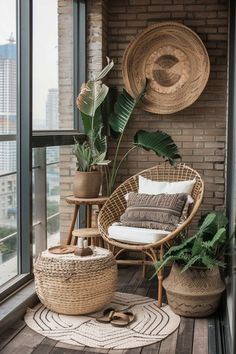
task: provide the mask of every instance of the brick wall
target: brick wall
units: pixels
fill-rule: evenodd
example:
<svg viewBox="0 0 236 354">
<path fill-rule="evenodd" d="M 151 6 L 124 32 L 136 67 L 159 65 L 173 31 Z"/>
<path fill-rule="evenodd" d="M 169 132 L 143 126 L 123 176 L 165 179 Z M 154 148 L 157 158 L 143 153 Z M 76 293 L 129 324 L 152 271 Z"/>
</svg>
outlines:
<svg viewBox="0 0 236 354">
<path fill-rule="evenodd" d="M 122 146 L 122 155 L 132 142 L 132 138 L 137 130 L 142 128 L 152 131 L 159 129 L 163 130 L 170 134 L 178 145 L 183 161 L 198 171 L 202 176 L 206 185 L 204 200 L 201 210 L 203 212 L 224 207 L 225 140 L 226 130 L 226 100 L 227 78 L 227 36 L 228 30 L 227 23 L 228 13 L 226 0 L 113 0 L 108 9 L 108 56 L 114 60 L 115 68 L 109 75 L 108 85 L 123 88 L 122 71 L 122 57 L 125 49 L 134 36 L 149 25 L 163 21 L 176 21 L 184 24 L 189 27 L 199 35 L 206 47 L 210 58 L 211 66 L 210 78 L 204 92 L 193 105 L 175 114 L 165 115 L 152 114 L 138 109 L 136 110 L 128 127 Z M 135 151 L 124 164 L 119 175 L 119 181 L 123 181 L 129 176 L 153 165 L 159 161 L 156 155 L 142 151 Z M 110 158 L 114 151 L 115 143 L 110 143 Z"/>
<path fill-rule="evenodd" d="M 73 71 L 73 0 L 58 0 L 58 47 L 59 57 L 58 59 L 59 63 L 58 67 L 59 85 L 59 125 L 60 129 L 73 129 L 73 109 L 74 105 L 73 98 L 73 77 L 72 79 Z M 68 205 L 65 201 L 65 196 L 72 194 L 72 184 L 73 178 L 76 168 L 75 158 L 72 154 L 72 146 L 62 146 L 60 149 L 60 162 L 59 166 L 60 174 L 60 237 L 62 242 L 65 240 L 68 233 L 73 211 L 73 207 Z"/>
<path fill-rule="evenodd" d="M 224 207 L 224 192 L 226 116 L 227 60 L 228 13 L 226 0 L 113 0 L 109 2 L 105 0 L 87 0 L 87 6 L 88 14 L 87 18 L 88 24 L 87 52 L 88 66 L 88 77 L 93 72 L 101 69 L 107 55 L 115 61 L 115 67 L 109 75 L 108 86 L 116 86 L 120 91 L 123 87 L 123 82 L 121 69 L 124 50 L 136 34 L 151 24 L 168 20 L 180 22 L 188 26 L 200 36 L 208 51 L 211 63 L 211 71 L 209 81 L 203 93 L 193 105 L 180 112 L 169 115 L 161 115 L 153 114 L 137 109 L 128 128 L 122 145 L 121 154 L 125 153 L 132 142 L 132 137 L 138 129 L 156 130 L 161 129 L 169 133 L 178 145 L 183 161 L 199 171 L 205 181 L 206 187 L 204 202 L 201 209 L 203 212 Z M 63 71 L 70 55 L 71 31 L 71 24 L 69 18 L 72 12 L 71 1 L 65 0 L 59 0 L 59 9 L 61 24 L 59 31 L 60 38 L 59 47 L 59 62 L 61 67 L 60 86 L 64 86 L 61 92 L 60 121 L 69 125 L 69 117 L 73 114 L 65 111 L 63 105 L 69 103 L 68 108 L 72 106 L 71 96 L 72 88 L 67 71 L 68 80 L 63 81 Z M 66 237 L 71 217 L 71 208 L 66 205 L 63 198 L 71 192 L 73 175 L 75 170 L 75 163 L 71 153 L 71 147 L 61 149 L 61 209 L 61 239 Z M 118 181 L 123 181 L 129 176 L 160 161 L 154 154 L 141 151 L 134 151 L 120 170 Z M 114 154 L 115 142 L 110 142 L 109 149 L 110 158 Z M 60 52 L 60 42 L 63 46 Z"/>
<path fill-rule="evenodd" d="M 92 72 L 100 71 L 105 63 L 105 59 L 107 55 L 107 47 L 108 43 L 107 32 L 108 21 L 107 10 L 107 4 L 108 0 L 89 0 L 87 3 L 87 63 L 88 79 Z"/>
</svg>

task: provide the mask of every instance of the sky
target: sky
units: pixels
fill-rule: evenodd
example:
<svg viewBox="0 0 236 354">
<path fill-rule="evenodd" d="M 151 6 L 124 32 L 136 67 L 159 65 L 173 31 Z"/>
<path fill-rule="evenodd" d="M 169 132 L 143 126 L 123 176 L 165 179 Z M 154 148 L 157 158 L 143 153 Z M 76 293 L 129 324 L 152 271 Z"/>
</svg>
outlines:
<svg viewBox="0 0 236 354">
<path fill-rule="evenodd" d="M 33 118 L 34 122 L 44 120 L 45 116 L 45 109 L 47 93 L 49 88 L 58 88 L 58 56 L 57 43 L 58 39 L 57 22 L 57 0 L 33 0 Z M 12 31 L 14 38 L 16 38 L 16 0 L 0 0 L 0 44 L 5 44 Z"/>
</svg>

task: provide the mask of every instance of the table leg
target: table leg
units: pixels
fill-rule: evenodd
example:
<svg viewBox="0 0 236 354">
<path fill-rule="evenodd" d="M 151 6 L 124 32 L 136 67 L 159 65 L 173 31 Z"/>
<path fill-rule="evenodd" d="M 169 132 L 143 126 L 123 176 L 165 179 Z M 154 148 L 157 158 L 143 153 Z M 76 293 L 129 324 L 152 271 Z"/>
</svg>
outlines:
<svg viewBox="0 0 236 354">
<path fill-rule="evenodd" d="M 86 222 L 87 224 L 87 226 L 86 224 L 87 228 L 91 228 L 92 220 L 92 205 L 87 205 L 87 216 L 86 214 L 87 218 L 87 222 Z"/>
<path fill-rule="evenodd" d="M 72 232 L 74 229 L 78 213 L 79 209 L 79 205 L 75 205 L 74 212 L 70 228 L 66 243 L 67 245 L 71 244 L 72 238 Z"/>
</svg>

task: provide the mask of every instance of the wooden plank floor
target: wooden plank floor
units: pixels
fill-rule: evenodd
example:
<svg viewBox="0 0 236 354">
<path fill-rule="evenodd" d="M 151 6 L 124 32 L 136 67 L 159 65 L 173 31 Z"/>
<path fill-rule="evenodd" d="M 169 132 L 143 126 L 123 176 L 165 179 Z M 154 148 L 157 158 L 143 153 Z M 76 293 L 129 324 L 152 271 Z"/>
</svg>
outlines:
<svg viewBox="0 0 236 354">
<path fill-rule="evenodd" d="M 42 336 L 38 334 L 25 325 L 23 321 L 18 322 L 2 334 L 0 334 L 0 353 L 5 354 L 63 354 L 90 353 L 129 354 L 216 354 L 215 339 L 215 320 L 213 316 L 207 319 L 197 319 L 181 318 L 181 322 L 179 328 L 172 334 L 163 341 L 146 347 L 126 350 L 102 350 L 85 347 L 80 347 L 64 344 Z M 133 293 L 156 298 L 157 292 L 156 279 L 149 280 L 149 275 L 146 279 L 142 279 L 142 272 L 140 267 L 123 267 L 119 269 L 119 280 L 118 291 Z"/>
</svg>

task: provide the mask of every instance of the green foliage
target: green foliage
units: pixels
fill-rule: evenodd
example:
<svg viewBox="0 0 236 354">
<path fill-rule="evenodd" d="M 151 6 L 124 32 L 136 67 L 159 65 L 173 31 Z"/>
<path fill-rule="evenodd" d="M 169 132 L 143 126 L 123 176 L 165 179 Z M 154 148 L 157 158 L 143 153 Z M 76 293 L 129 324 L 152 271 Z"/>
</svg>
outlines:
<svg viewBox="0 0 236 354">
<path fill-rule="evenodd" d="M 170 262 L 177 262 L 182 268 L 182 273 L 192 266 L 197 266 L 206 267 L 207 269 L 211 269 L 215 266 L 225 267 L 225 265 L 222 259 L 224 255 L 227 244 L 226 235 L 226 228 L 228 220 L 224 214 L 218 211 L 216 212 L 211 212 L 202 219 L 197 232 L 194 236 L 188 238 L 182 239 L 180 244 L 172 246 L 165 254 L 162 261 L 157 262 L 155 266 L 157 272 L 163 267 Z"/>
<path fill-rule="evenodd" d="M 109 195 L 113 192 L 115 185 L 116 177 L 120 167 L 127 157 L 134 149 L 141 148 L 147 151 L 154 151 L 157 155 L 168 159 L 171 164 L 175 166 L 176 159 L 180 157 L 177 146 L 168 134 L 160 131 L 152 132 L 147 132 L 143 130 L 139 130 L 134 137 L 134 143 L 122 158 L 118 161 L 119 150 L 125 130 L 131 118 L 133 112 L 135 108 L 144 95 L 146 90 L 145 86 L 143 90 L 137 98 L 132 98 L 124 88 L 122 92 L 118 97 L 113 110 L 109 117 L 109 124 L 111 128 L 111 131 L 118 135 L 118 143 L 117 141 L 115 156 L 110 169 L 107 169 L 107 194 Z"/>
<path fill-rule="evenodd" d="M 79 171 L 90 171 L 96 168 L 97 164 L 105 166 L 105 173 L 107 185 L 107 194 L 110 195 L 114 189 L 118 170 L 127 157 L 129 153 L 135 149 L 140 148 L 150 151 L 154 151 L 157 155 L 166 158 L 174 166 L 177 158 L 180 158 L 177 146 L 169 135 L 163 132 L 159 131 L 154 132 L 138 131 L 134 137 L 134 142 L 125 155 L 118 161 L 119 151 L 125 130 L 131 118 L 133 112 L 135 108 L 144 95 L 146 87 L 143 88 L 138 97 L 133 98 L 125 89 L 120 93 L 109 116 L 109 125 L 111 130 L 118 139 L 114 158 L 110 167 L 109 165 L 110 161 L 105 159 L 107 151 L 107 140 L 105 134 L 103 134 L 103 127 L 101 113 L 101 106 L 105 99 L 108 92 L 108 87 L 101 82 L 114 65 L 108 58 L 108 65 L 96 76 L 95 76 L 85 84 L 82 85 L 80 93 L 77 99 L 77 105 L 80 111 L 84 127 L 84 131 L 87 137 L 87 141 L 83 144 L 79 144 L 76 140 L 73 152 L 77 159 L 77 166 Z"/>
<path fill-rule="evenodd" d="M 103 70 L 86 83 L 82 84 L 80 93 L 76 102 L 82 118 L 85 134 L 87 135 L 87 139 L 85 143 L 81 144 L 75 139 L 75 144 L 73 149 L 73 153 L 77 159 L 77 169 L 86 172 L 96 169 L 96 165 L 107 165 L 110 161 L 105 159 L 107 151 L 107 141 L 105 136 L 102 131 L 103 125 L 101 115 L 101 106 L 109 90 L 107 86 L 101 81 L 113 67 L 114 63 L 108 59 L 108 63 Z"/>
<path fill-rule="evenodd" d="M 181 157 L 178 153 L 178 149 L 176 145 L 172 139 L 167 133 L 160 131 L 152 132 L 148 132 L 143 130 L 139 130 L 135 135 L 134 140 L 134 144 L 138 146 L 140 148 L 142 148 L 148 151 L 154 151 L 158 156 L 163 157 L 168 159 L 171 165 L 175 165 L 177 159 Z"/>
<path fill-rule="evenodd" d="M 111 113 L 109 117 L 109 123 L 112 130 L 117 133 L 122 134 L 124 131 L 128 123 L 132 113 L 134 109 L 138 103 L 140 98 L 135 99 L 131 96 L 128 93 L 124 88 L 123 91 L 118 97 L 116 102 L 114 106 L 114 110 Z"/>
</svg>

